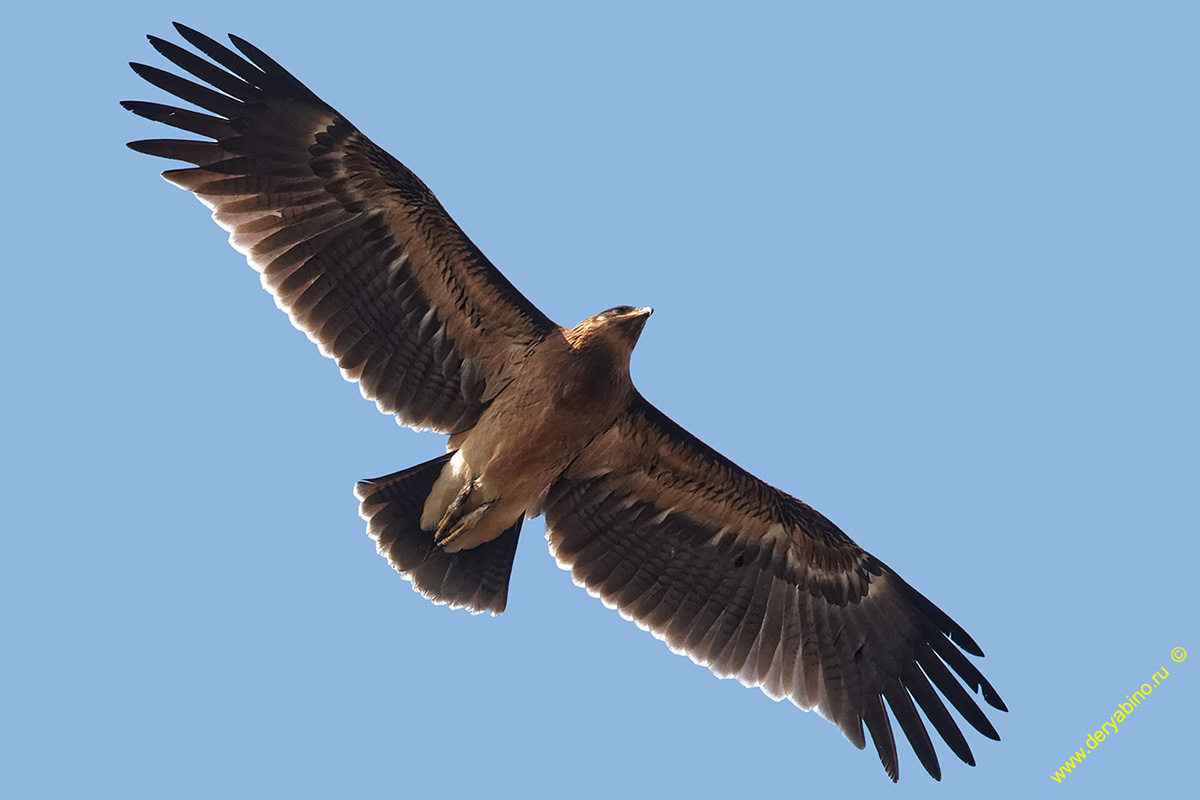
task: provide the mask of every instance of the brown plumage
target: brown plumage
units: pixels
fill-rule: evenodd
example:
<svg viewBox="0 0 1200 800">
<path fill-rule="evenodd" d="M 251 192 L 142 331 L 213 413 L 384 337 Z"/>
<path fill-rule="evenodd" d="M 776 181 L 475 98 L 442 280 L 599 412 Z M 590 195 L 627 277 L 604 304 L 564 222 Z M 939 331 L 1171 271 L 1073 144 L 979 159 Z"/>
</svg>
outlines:
<svg viewBox="0 0 1200 800">
<path fill-rule="evenodd" d="M 961 627 L 818 512 L 742 470 L 688 433 L 643 399 L 629 380 L 629 358 L 650 310 L 618 306 L 566 329 L 553 323 L 518 292 L 466 237 L 420 180 L 261 51 L 231 36 L 240 54 L 184 26 L 180 35 L 212 61 L 151 36 L 158 52 L 214 89 L 144 65 L 132 65 L 141 77 L 205 111 L 126 101 L 128 110 L 209 140 L 160 139 L 130 143 L 138 151 L 195 164 L 163 175 L 207 204 L 281 307 L 377 406 L 406 425 L 450 435 L 447 455 L 398 473 L 357 484 L 362 514 L 380 553 L 427 598 L 477 612 L 502 613 L 522 519 L 544 513 L 551 550 L 577 583 L 693 661 L 830 719 L 859 748 L 865 747 L 864 723 L 891 779 L 899 775 L 887 704 L 930 775 L 940 777 L 937 757 L 917 705 L 958 758 L 973 765 L 971 749 L 934 687 L 967 722 L 990 739 L 999 736 L 963 684 L 1003 711 L 998 694 L 963 653 L 983 654 Z"/>
</svg>

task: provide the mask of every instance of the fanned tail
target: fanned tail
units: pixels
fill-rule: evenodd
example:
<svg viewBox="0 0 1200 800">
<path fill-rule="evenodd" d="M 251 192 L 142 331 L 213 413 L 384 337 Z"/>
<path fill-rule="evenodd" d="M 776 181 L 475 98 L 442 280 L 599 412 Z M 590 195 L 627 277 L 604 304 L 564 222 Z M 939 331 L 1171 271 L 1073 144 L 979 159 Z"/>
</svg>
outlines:
<svg viewBox="0 0 1200 800">
<path fill-rule="evenodd" d="M 425 501 L 442 469 L 454 453 L 447 454 L 394 474 L 356 483 L 355 494 L 361 502 L 360 515 L 368 524 L 368 534 L 377 544 L 377 550 L 420 593 L 437 604 L 448 604 L 453 608 L 466 608 L 475 614 L 487 611 L 497 616 L 505 610 L 512 566 L 523 517 L 497 538 L 471 549 L 448 553 L 434 543 L 434 532 L 421 529 L 420 521 Z"/>
</svg>

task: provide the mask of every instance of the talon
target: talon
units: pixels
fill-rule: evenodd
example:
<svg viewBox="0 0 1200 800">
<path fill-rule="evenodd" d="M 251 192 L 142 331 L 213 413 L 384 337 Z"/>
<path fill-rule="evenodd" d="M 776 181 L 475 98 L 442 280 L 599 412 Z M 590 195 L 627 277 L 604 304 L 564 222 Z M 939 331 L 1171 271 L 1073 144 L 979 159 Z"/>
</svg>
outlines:
<svg viewBox="0 0 1200 800">
<path fill-rule="evenodd" d="M 476 508 L 455 520 L 444 518 L 437 531 L 434 538 L 435 544 L 443 548 L 451 544 L 463 534 L 471 529 L 474 525 L 493 505 L 495 501 L 485 501 Z"/>
<path fill-rule="evenodd" d="M 444 548 L 451 544 L 461 535 L 472 528 L 478 519 L 493 505 L 494 501 L 484 501 L 468 512 L 467 508 L 475 491 L 480 486 L 477 479 L 466 483 L 455 497 L 446 510 L 438 524 L 434 537 L 435 544 Z"/>
<path fill-rule="evenodd" d="M 435 542 L 439 542 L 450 535 L 450 530 L 462 514 L 462 509 L 466 504 L 472 492 L 478 484 L 475 479 L 464 484 L 462 488 L 451 502 L 439 521 L 435 534 Z"/>
</svg>

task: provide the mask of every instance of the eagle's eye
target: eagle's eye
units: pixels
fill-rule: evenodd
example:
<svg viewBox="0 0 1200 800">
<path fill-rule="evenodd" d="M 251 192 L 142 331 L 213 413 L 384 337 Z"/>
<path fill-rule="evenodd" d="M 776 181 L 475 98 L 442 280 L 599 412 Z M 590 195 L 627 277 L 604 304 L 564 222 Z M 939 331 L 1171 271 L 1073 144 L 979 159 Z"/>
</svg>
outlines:
<svg viewBox="0 0 1200 800">
<path fill-rule="evenodd" d="M 608 317 L 619 316 L 623 316 L 636 310 L 632 307 L 628 306 L 617 306 L 603 313 L 603 316 Z"/>
</svg>

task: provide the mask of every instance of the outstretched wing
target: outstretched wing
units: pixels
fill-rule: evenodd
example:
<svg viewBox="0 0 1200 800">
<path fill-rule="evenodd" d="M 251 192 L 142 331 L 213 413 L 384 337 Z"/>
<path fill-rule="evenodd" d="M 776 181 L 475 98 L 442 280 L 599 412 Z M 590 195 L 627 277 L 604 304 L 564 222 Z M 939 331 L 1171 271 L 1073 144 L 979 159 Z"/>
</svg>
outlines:
<svg viewBox="0 0 1200 800">
<path fill-rule="evenodd" d="M 244 254 L 292 322 L 339 364 L 346 379 L 359 382 L 362 394 L 405 425 L 451 433 L 471 428 L 489 402 L 510 380 L 537 342 L 557 327 L 511 285 L 464 234 L 421 180 L 266 55 L 238 37 L 229 37 L 242 55 L 178 23 L 179 33 L 212 62 L 154 36 L 149 42 L 168 59 L 209 87 L 147 65 L 130 65 L 145 80 L 208 113 L 131 100 L 121 104 L 139 115 L 202 136 L 208 140 L 161 139 L 131 142 L 131 149 L 197 165 L 162 173 L 167 180 L 194 193 L 230 233 L 230 243 Z"/>
<path fill-rule="evenodd" d="M 937 756 L 913 701 L 960 759 L 975 764 L 967 742 L 933 687 L 976 729 L 993 740 L 1000 737 L 959 679 L 996 708 L 1006 710 L 997 693 L 959 649 L 981 657 L 980 648 L 955 622 L 811 507 L 757 479 L 711 449 L 635 394 L 632 404 L 607 433 L 595 440 L 550 489 L 543 506 L 551 549 L 577 583 L 681 653 L 723 677 L 732 677 L 834 722 L 855 746 L 865 747 L 864 722 L 890 778 L 899 779 L 896 749 L 885 701 L 931 776 L 941 778 Z"/>
</svg>

